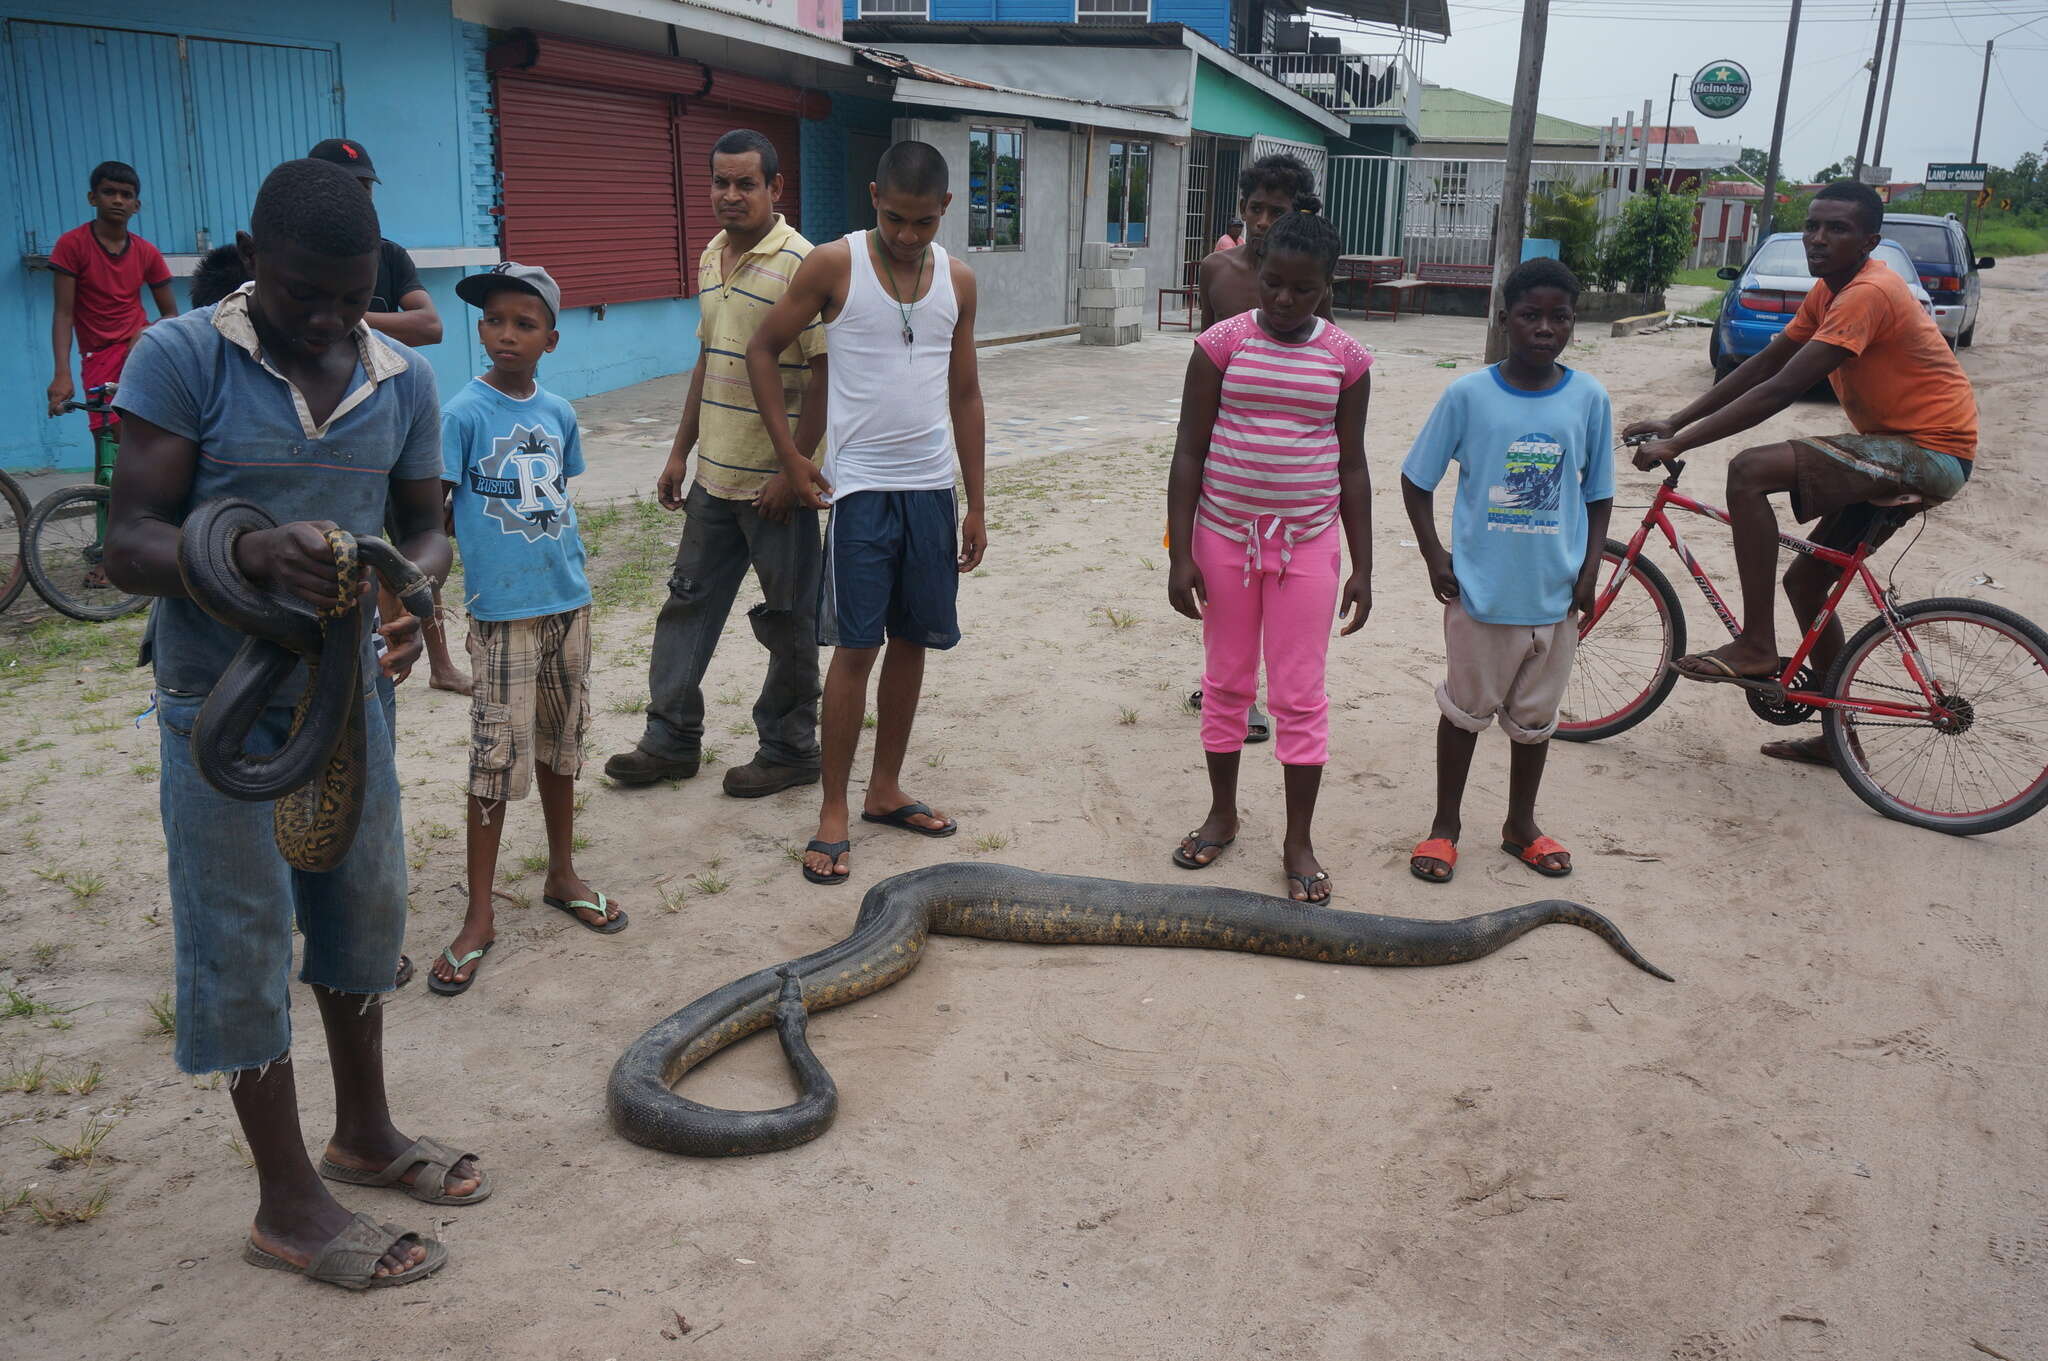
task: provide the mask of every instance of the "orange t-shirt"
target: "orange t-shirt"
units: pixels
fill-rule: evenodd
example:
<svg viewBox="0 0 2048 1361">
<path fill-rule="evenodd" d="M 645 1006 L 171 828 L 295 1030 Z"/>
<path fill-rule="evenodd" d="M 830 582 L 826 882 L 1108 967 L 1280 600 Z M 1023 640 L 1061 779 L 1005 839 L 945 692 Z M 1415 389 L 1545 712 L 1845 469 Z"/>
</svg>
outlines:
<svg viewBox="0 0 2048 1361">
<path fill-rule="evenodd" d="M 1797 343 L 1815 339 L 1848 351 L 1851 357 L 1831 372 L 1830 381 L 1840 403 L 1858 433 L 1901 435 L 1928 449 L 1972 460 L 1979 435 L 1974 392 L 1934 321 L 1922 308 L 1898 273 L 1872 258 L 1839 294 L 1818 280 L 1784 334 Z"/>
</svg>

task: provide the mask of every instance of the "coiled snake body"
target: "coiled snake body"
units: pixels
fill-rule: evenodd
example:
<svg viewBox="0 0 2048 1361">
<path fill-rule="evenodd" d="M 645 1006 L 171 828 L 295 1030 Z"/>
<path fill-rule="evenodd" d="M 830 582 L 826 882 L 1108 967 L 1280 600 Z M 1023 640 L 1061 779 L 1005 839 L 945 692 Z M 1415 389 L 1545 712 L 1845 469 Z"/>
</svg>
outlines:
<svg viewBox="0 0 2048 1361">
<path fill-rule="evenodd" d="M 266 592 L 249 583 L 235 563 L 235 543 L 244 533 L 276 527 L 276 520 L 253 503 L 225 498 L 200 505 L 187 516 L 182 528 L 178 568 L 189 596 L 211 617 L 247 636 L 195 717 L 189 742 L 195 765 L 208 784 L 231 799 L 274 803 L 275 842 L 287 862 L 297 869 L 325 873 L 342 861 L 361 819 L 366 773 L 361 670 L 365 622 L 357 591 L 361 569 L 375 570 L 414 615 L 429 620 L 433 612 L 432 588 L 426 577 L 386 541 L 333 529 L 326 534 L 338 568 L 335 602 L 320 611 L 283 592 Z M 249 756 L 244 745 L 267 703 L 303 659 L 308 675 L 285 743 L 270 756 Z"/>
<path fill-rule="evenodd" d="M 754 1154 L 793 1147 L 823 1134 L 836 1112 L 837 1087 L 805 1041 L 806 1014 L 845 1004 L 896 982 L 916 967 L 928 932 L 1044 944 L 1147 945 L 1237 950 L 1342 964 L 1428 967 L 1479 959 L 1545 923 L 1573 924 L 1598 934 L 1628 961 L 1661 979 L 1671 978 L 1640 955 L 1605 916 L 1575 903 L 1552 899 L 1452 921 L 1429 921 L 1338 911 L 1227 888 L 1150 885 L 1041 873 L 1005 866 L 956 862 L 886 878 L 867 893 L 851 935 L 824 950 L 745 976 L 703 996 L 646 1031 L 617 1061 L 608 1084 L 608 1110 L 618 1132 L 641 1145 L 697 1157 Z M 683 1098 L 671 1089 L 686 1073 L 725 1047 L 773 1023 L 801 1093 L 791 1106 L 756 1112 L 718 1109 Z"/>
</svg>

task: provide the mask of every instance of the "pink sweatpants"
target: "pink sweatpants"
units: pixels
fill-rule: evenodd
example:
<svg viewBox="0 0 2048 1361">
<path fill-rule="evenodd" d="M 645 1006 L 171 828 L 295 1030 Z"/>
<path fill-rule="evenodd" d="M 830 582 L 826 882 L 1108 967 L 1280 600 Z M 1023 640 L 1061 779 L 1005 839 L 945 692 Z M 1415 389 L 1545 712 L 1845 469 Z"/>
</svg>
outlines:
<svg viewBox="0 0 2048 1361">
<path fill-rule="evenodd" d="M 1195 528 L 1192 555 L 1202 575 L 1207 597 L 1203 623 L 1205 663 L 1201 712 L 1203 748 L 1211 752 L 1237 752 L 1245 741 L 1247 712 L 1255 695 L 1262 650 L 1266 667 L 1267 701 L 1276 729 L 1275 755 L 1288 765 L 1323 765 L 1328 752 L 1327 652 L 1337 605 L 1343 538 L 1335 525 L 1295 545 L 1283 579 L 1278 548 L 1269 544 L 1262 564 L 1245 584 L 1245 546 L 1204 527 Z"/>
</svg>

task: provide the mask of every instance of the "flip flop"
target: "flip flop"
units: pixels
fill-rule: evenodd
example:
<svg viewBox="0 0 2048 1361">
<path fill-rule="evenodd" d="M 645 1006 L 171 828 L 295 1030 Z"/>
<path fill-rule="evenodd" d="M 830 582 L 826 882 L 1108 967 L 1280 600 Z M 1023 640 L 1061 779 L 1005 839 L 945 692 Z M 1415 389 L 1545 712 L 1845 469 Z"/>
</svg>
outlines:
<svg viewBox="0 0 2048 1361">
<path fill-rule="evenodd" d="M 850 842 L 846 840 L 830 842 L 812 839 L 806 847 L 806 853 L 816 853 L 829 856 L 836 865 L 837 858 L 849 850 Z M 805 879 L 811 883 L 829 886 L 846 883 L 850 878 L 850 874 L 842 875 L 832 872 L 821 873 L 800 861 L 800 868 Z"/>
<path fill-rule="evenodd" d="M 1326 885 L 1330 883 L 1330 875 L 1325 870 L 1319 870 L 1311 875 L 1287 873 L 1286 877 L 1301 888 L 1304 895 L 1302 899 L 1297 900 L 1290 897 L 1289 901 L 1299 902 L 1303 905 L 1320 905 L 1327 904 L 1333 895 L 1333 890 L 1327 891 L 1320 897 L 1315 897 L 1314 888 L 1317 884 Z"/>
<path fill-rule="evenodd" d="M 578 909 L 591 910 L 603 914 L 608 912 L 609 908 L 606 896 L 599 891 L 594 902 L 587 900 L 566 900 L 543 894 L 543 904 L 568 914 L 580 925 L 591 931 L 602 934 L 615 934 L 627 927 L 629 919 L 623 909 L 614 917 L 595 923 L 589 921 L 578 914 Z"/>
<path fill-rule="evenodd" d="M 1271 726 L 1268 717 L 1254 702 L 1248 711 L 1247 718 L 1247 732 L 1244 740 L 1247 745 L 1259 744 L 1271 740 Z"/>
<path fill-rule="evenodd" d="M 430 991 L 442 996 L 457 996 L 467 991 L 475 983 L 479 970 L 473 968 L 468 977 L 445 980 L 430 971 L 427 980 L 427 985 Z M 443 954 L 453 970 L 459 973 L 461 969 L 488 954 L 495 944 L 494 939 L 458 958 L 452 954 L 452 946 L 444 948 Z"/>
<path fill-rule="evenodd" d="M 1454 842 L 1446 838 L 1432 838 L 1419 843 L 1411 853 L 1410 872 L 1416 877 L 1430 883 L 1448 883 L 1454 875 L 1458 852 Z M 1415 862 L 1425 858 L 1441 861 L 1446 866 L 1446 872 L 1440 876 L 1428 873 Z"/>
<path fill-rule="evenodd" d="M 1711 653 L 1701 653 L 1678 658 L 1671 663 L 1671 667 L 1680 677 L 1698 682 L 1732 684 L 1746 689 L 1770 691 L 1783 691 L 1778 679 L 1782 672 L 1782 665 L 1769 673 L 1757 675 L 1744 675 L 1736 672 L 1726 661 Z M 1693 663 L 1690 669 L 1685 663 Z"/>
<path fill-rule="evenodd" d="M 1544 834 L 1525 846 L 1506 840 L 1501 843 L 1502 850 L 1516 858 L 1546 877 L 1561 878 L 1572 873 L 1572 865 L 1560 869 L 1548 867 L 1541 863 L 1544 857 L 1557 854 L 1571 855 L 1567 847 Z"/>
<path fill-rule="evenodd" d="M 1781 739 L 1762 744 L 1759 752 L 1769 757 L 1793 763 L 1802 763 L 1833 769 L 1835 764 L 1825 744 L 1825 739 Z"/>
<path fill-rule="evenodd" d="M 915 816 L 939 817 L 924 803 L 918 802 L 904 805 L 885 814 L 876 814 L 863 811 L 861 817 L 863 821 L 894 827 L 929 837 L 938 838 L 949 837 L 955 834 L 959 827 L 957 820 L 951 820 L 942 828 L 928 828 L 910 820 Z"/>
<path fill-rule="evenodd" d="M 345 1166 L 323 1156 L 318 1165 L 321 1177 L 337 1182 L 368 1187 L 401 1189 L 425 1205 L 462 1206 L 477 1204 L 489 1196 L 492 1188 L 489 1173 L 480 1169 L 477 1188 L 464 1196 L 450 1196 L 445 1189 L 456 1165 L 465 1158 L 477 1159 L 476 1153 L 460 1151 L 430 1137 L 421 1137 L 380 1171 Z M 420 1169 L 410 1184 L 403 1180 L 404 1175 L 416 1166 Z"/>
<path fill-rule="evenodd" d="M 357 1213 L 346 1227 L 316 1253 L 308 1264 L 302 1267 L 256 1246 L 253 1240 L 245 1241 L 243 1260 L 261 1268 L 286 1271 L 355 1291 L 406 1285 L 439 1271 L 448 1261 L 448 1250 L 437 1240 L 423 1238 L 419 1233 L 398 1230 L 394 1225 L 377 1223 L 366 1213 Z M 401 1273 L 381 1277 L 374 1274 L 377 1263 L 395 1245 L 408 1240 L 423 1245 L 427 1254 L 421 1262 Z"/>
<path fill-rule="evenodd" d="M 1177 845 L 1172 854 L 1172 863 L 1181 868 L 1191 870 L 1207 869 L 1220 858 L 1221 851 L 1229 847 L 1235 840 L 1234 836 L 1218 841 L 1201 838 L 1197 829 L 1187 834 L 1183 841 L 1192 840 L 1196 843 L 1191 850 L 1183 845 Z M 1202 851 L 1211 847 L 1216 848 L 1218 854 L 1205 861 L 1198 859 Z"/>
</svg>

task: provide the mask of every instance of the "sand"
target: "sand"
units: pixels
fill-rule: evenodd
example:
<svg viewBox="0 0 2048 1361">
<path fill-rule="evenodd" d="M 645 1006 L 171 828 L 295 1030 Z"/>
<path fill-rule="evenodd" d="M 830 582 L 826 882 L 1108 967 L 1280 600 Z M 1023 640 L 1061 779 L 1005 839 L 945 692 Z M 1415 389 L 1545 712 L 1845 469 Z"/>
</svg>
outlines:
<svg viewBox="0 0 2048 1361">
<path fill-rule="evenodd" d="M 1684 686 L 1650 722 L 1602 745 L 1556 745 L 1541 811 L 1580 869 L 1556 886 L 1492 849 L 1505 795 L 1505 741 L 1481 742 L 1456 882 L 1424 886 L 1404 866 L 1429 817 L 1440 630 L 1396 493 L 1396 461 L 1442 386 L 1473 364 L 1476 327 L 1351 322 L 1380 351 L 1370 429 L 1378 566 L 1372 623 L 1332 647 L 1334 738 L 1317 841 L 1343 907 L 1443 919 L 1561 893 L 1606 911 L 1677 983 L 1641 975 L 1586 932 L 1550 927 L 1473 966 L 1375 972 L 1232 954 L 934 941 L 921 968 L 894 988 L 813 1021 L 812 1038 L 843 1092 L 838 1124 L 815 1144 L 759 1159 L 692 1162 L 629 1146 L 604 1121 L 605 1073 L 641 1029 L 709 988 L 843 936 L 860 892 L 805 886 L 786 854 L 811 834 L 815 790 L 744 803 L 720 795 L 717 764 L 687 785 L 616 791 L 589 769 L 581 867 L 634 915 L 621 937 L 592 936 L 537 905 L 538 805 L 511 811 L 501 935 L 473 991 L 450 1002 L 414 983 L 389 1004 L 390 1081 L 402 1126 L 480 1151 L 499 1183 L 488 1205 L 460 1212 L 354 1190 L 346 1203 L 442 1236 L 454 1259 L 431 1283 L 359 1298 L 239 1262 L 254 1196 L 225 1089 L 176 1074 L 148 1007 L 169 985 L 169 918 L 144 679 L 120 664 L 127 625 L 96 636 L 0 619 L 0 983 L 61 1013 L 0 1019 L 0 1071 L 102 1072 L 91 1093 L 0 1093 L 0 1202 L 22 1191 L 56 1217 L 105 1197 L 91 1222 L 49 1227 L 24 1203 L 0 1215 L 1 1353 L 26 1358 L 401 1357 L 584 1358 L 1709 1358 L 2048 1357 L 2048 1197 L 2043 1194 L 2041 822 L 1967 841 L 1880 820 L 1830 772 L 1761 760 L 1765 730 L 1730 691 Z M 1121 353 L 1042 345 L 987 357 L 991 420 L 1119 406 L 1147 414 L 1067 453 L 1003 459 L 992 477 L 988 564 L 962 591 L 967 641 L 932 665 L 906 783 L 964 826 L 952 842 L 864 827 L 853 837 L 857 884 L 949 858 L 1182 883 L 1166 854 L 1205 806 L 1196 720 L 1180 704 L 1198 668 L 1197 634 L 1165 604 L 1162 484 L 1186 340 L 1162 337 Z M 1972 594 L 2048 618 L 2048 485 L 2036 454 L 2048 390 L 2043 261 L 2002 262 L 1967 366 L 1984 407 L 1978 482 L 1932 522 L 1896 572 L 1901 595 Z M 439 949 L 459 921 L 465 702 L 413 683 L 400 703 L 417 958 Z M 598 558 L 620 584 L 601 621 L 594 761 L 637 736 L 651 608 L 675 525 L 629 511 Z M 1623 418 L 1666 412 L 1708 381 L 1703 331 L 1583 339 L 1572 360 L 1610 386 Z M 1266 746 L 1246 761 L 1244 833 L 1204 882 L 1281 892 L 1279 776 Z M 738 615 L 710 675 L 711 738 L 724 762 L 752 755 L 744 722 L 762 660 Z M 757 1036 L 685 1083 L 700 1101 L 773 1106 L 789 1091 L 773 1041 Z M 332 1118 L 324 1052 L 310 1032 L 295 1058 L 315 1149 Z M 45 1164 L 93 1118 L 113 1124 L 92 1163 Z M 1839 414 L 1807 402 L 1769 429 L 1835 429 Z M 1615 523 L 1633 524 L 1652 479 L 1628 472 Z M 1725 539 L 1703 524 L 1694 539 L 1717 576 L 1728 571 Z M 1704 453 L 1689 486 L 1717 491 L 1719 455 Z M 1688 591 L 1694 637 L 1714 623 Z"/>
</svg>

